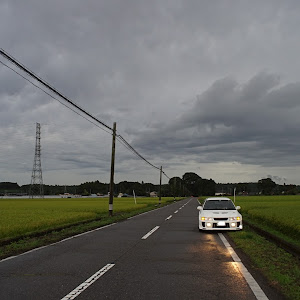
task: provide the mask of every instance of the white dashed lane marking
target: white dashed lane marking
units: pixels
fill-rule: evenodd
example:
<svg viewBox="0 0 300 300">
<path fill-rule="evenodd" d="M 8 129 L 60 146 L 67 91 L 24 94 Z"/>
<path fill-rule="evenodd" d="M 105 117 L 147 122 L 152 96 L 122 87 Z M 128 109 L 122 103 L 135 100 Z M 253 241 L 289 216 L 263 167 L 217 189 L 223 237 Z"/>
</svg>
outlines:
<svg viewBox="0 0 300 300">
<path fill-rule="evenodd" d="M 115 265 L 113 264 L 107 264 L 107 265 L 98 271 L 90 277 L 84 282 L 77 287 L 72 291 L 60 300 L 69 300 L 74 299 L 79 295 L 86 289 L 102 276 Z"/>
<path fill-rule="evenodd" d="M 172 215 L 171 215 L 164 220 L 170 220 L 172 217 Z"/>
<path fill-rule="evenodd" d="M 158 230 L 160 226 L 157 226 L 152 229 L 152 230 L 142 237 L 142 239 L 146 239 L 157 230 Z"/>
</svg>

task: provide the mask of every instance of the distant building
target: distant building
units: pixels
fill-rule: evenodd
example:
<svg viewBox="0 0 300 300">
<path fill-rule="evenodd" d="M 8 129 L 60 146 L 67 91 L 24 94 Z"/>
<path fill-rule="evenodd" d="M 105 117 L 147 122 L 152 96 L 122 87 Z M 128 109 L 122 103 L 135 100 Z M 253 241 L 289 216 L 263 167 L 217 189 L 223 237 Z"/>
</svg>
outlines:
<svg viewBox="0 0 300 300">
<path fill-rule="evenodd" d="M 222 193 L 218 192 L 220 193 L 215 193 L 215 196 L 222 196 L 226 195 L 226 193 Z"/>
<path fill-rule="evenodd" d="M 154 192 L 150 192 L 150 197 L 158 197 L 158 196 L 157 192 L 153 191 Z"/>
</svg>

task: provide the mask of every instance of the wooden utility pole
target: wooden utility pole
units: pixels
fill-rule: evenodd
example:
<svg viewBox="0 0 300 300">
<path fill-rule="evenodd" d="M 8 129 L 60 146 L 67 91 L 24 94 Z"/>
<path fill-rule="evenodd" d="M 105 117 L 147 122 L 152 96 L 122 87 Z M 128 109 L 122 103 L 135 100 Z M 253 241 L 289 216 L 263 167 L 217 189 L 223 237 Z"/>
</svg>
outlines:
<svg viewBox="0 0 300 300">
<path fill-rule="evenodd" d="M 159 205 L 161 205 L 161 193 L 162 187 L 161 189 L 162 181 L 162 167 L 161 165 L 160 172 L 160 184 L 159 199 Z"/>
<path fill-rule="evenodd" d="M 109 205 L 109 215 L 112 216 L 113 214 L 113 206 L 114 188 L 114 175 L 115 157 L 115 149 L 116 131 L 116 122 L 114 122 L 113 125 L 113 132 L 112 143 L 112 147 L 111 166 L 111 171 L 110 182 L 110 186 Z"/>
</svg>

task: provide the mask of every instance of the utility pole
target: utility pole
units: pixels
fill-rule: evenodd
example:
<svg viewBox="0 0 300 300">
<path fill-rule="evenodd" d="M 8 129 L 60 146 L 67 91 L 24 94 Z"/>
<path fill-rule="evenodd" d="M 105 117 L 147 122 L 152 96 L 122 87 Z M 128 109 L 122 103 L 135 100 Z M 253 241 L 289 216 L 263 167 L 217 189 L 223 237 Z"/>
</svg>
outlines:
<svg viewBox="0 0 300 300">
<path fill-rule="evenodd" d="M 114 175 L 115 157 L 115 149 L 116 131 L 116 122 L 114 122 L 113 125 L 113 132 L 112 143 L 112 147 L 111 166 L 111 171 L 110 182 L 110 186 L 109 205 L 109 215 L 112 216 L 113 214 L 113 206 L 114 188 Z"/>
<path fill-rule="evenodd" d="M 174 179 L 174 190 L 173 194 L 174 198 L 174 202 L 176 199 L 176 176 Z"/>
<path fill-rule="evenodd" d="M 29 193 L 29 197 L 34 198 L 32 197 L 37 196 L 41 198 L 44 198 L 43 184 L 42 174 L 41 159 L 41 144 L 40 142 L 41 138 L 41 134 L 40 123 L 36 123 L 36 136 L 35 153 L 33 167 L 31 179 L 31 183 Z"/>
<path fill-rule="evenodd" d="M 160 185 L 159 200 L 159 205 L 161 205 L 161 192 L 162 188 L 161 190 L 162 180 L 162 167 L 161 165 L 160 172 Z"/>
</svg>

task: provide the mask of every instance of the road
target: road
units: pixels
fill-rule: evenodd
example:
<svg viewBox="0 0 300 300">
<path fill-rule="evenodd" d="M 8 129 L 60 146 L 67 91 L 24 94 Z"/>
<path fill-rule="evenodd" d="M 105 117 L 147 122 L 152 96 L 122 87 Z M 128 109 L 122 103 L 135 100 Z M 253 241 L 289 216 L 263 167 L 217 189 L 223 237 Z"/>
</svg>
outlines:
<svg viewBox="0 0 300 300">
<path fill-rule="evenodd" d="M 197 208 L 198 203 L 195 198 L 183 200 L 113 225 L 68 239 L 0 262 L 0 300 L 37 299 L 77 299 L 220 299 L 224 300 L 229 299 L 251 300 L 257 298 L 229 253 L 218 233 L 199 233 L 197 226 Z M 263 297 L 258 299 L 268 299 Z"/>
</svg>

